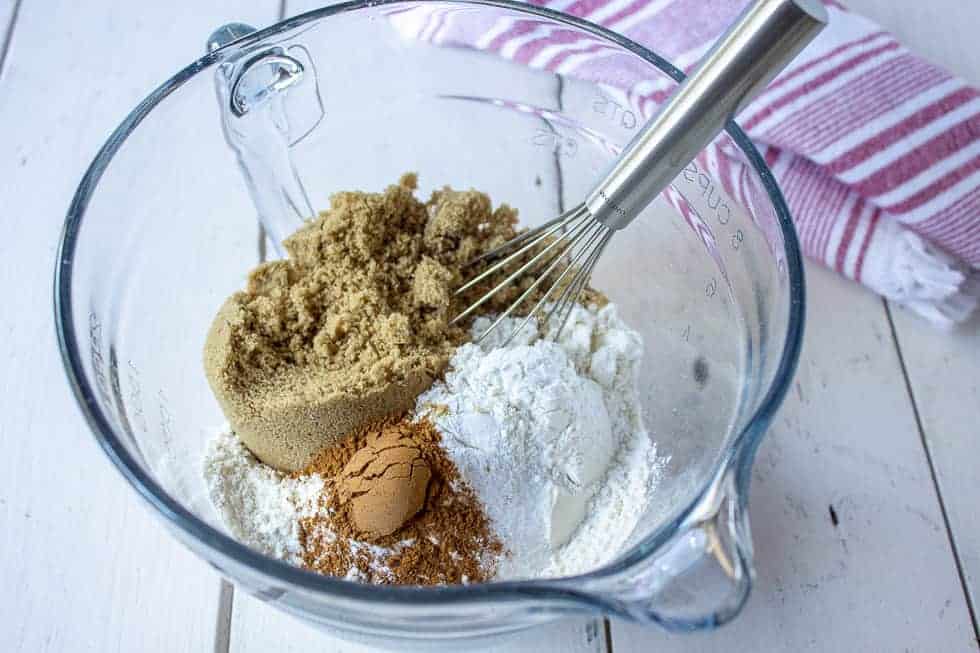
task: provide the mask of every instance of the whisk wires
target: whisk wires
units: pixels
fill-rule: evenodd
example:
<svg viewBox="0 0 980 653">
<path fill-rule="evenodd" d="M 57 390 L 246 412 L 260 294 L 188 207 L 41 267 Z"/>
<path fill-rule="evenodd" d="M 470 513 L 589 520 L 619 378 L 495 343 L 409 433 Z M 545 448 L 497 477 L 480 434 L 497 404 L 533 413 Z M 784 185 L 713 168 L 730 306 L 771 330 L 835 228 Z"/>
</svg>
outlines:
<svg viewBox="0 0 980 653">
<path fill-rule="evenodd" d="M 471 304 L 452 320 L 453 325 L 465 319 L 498 293 L 526 276 L 534 276 L 533 281 L 495 319 L 475 340 L 479 342 L 511 316 L 549 280 L 550 284 L 537 299 L 518 327 L 514 328 L 504 342 L 508 343 L 548 307 L 542 325 L 559 325 L 551 333 L 556 339 L 563 329 L 574 306 L 587 285 L 593 269 L 611 237 L 613 231 L 592 217 L 584 205 L 524 233 L 471 261 L 468 265 L 473 266 L 488 261 L 495 261 L 456 290 L 457 297 L 497 274 L 507 274 L 505 278 Z M 520 265 L 516 270 L 508 272 L 514 265 Z"/>
</svg>

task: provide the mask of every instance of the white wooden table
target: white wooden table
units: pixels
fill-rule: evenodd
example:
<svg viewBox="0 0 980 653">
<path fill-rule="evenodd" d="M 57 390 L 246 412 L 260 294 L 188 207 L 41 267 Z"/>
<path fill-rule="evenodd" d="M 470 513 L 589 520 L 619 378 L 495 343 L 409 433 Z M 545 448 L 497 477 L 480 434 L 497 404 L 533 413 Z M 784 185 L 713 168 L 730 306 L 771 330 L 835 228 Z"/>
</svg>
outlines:
<svg viewBox="0 0 980 653">
<path fill-rule="evenodd" d="M 210 29 L 233 19 L 261 26 L 317 3 L 295 0 L 170 0 L 165 3 L 50 0 L 0 0 L 0 210 L 6 236 L 0 239 L 0 285 L 6 298 L 0 312 L 0 623 L 0 651 L 195 651 L 244 653 L 252 651 L 364 651 L 323 636 L 234 590 L 165 533 L 99 452 L 70 397 L 56 349 L 50 306 L 50 289 L 56 239 L 75 184 L 108 132 L 152 87 L 198 54 Z M 759 455 L 751 502 L 760 577 L 749 606 L 735 623 L 715 633 L 682 637 L 599 618 L 558 624 L 527 635 L 507 650 L 546 651 L 977 651 L 976 603 L 980 596 L 980 319 L 953 336 L 936 333 L 903 311 L 813 265 L 808 267 L 809 323 L 797 381 Z M 973 1 L 852 0 L 851 4 L 898 33 L 912 47 L 980 85 L 980 3 Z"/>
</svg>

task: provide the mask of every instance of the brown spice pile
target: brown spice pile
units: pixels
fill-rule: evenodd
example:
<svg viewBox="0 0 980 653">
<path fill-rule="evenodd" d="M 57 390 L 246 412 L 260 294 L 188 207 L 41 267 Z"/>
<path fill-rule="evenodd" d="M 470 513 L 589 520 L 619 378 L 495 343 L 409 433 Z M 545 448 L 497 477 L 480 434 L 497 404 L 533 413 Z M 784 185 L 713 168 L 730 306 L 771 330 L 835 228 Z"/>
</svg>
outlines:
<svg viewBox="0 0 980 653">
<path fill-rule="evenodd" d="M 421 448 L 413 439 L 414 425 L 399 423 L 368 434 L 365 444 L 352 456 L 336 479 L 336 490 L 341 501 L 349 507 L 348 517 L 362 539 L 373 540 L 394 533 L 423 508 L 432 474 L 428 463 L 422 455 Z"/>
<path fill-rule="evenodd" d="M 460 478 L 458 471 L 440 446 L 440 434 L 433 424 L 424 418 L 414 422 L 407 416 L 382 420 L 361 429 L 338 445 L 321 452 L 304 473 L 319 473 L 328 483 L 322 499 L 326 504 L 318 516 L 301 520 L 304 565 L 311 569 L 332 576 L 351 577 L 369 583 L 430 585 L 488 581 L 494 574 L 494 562 L 502 552 L 502 545 L 493 534 L 488 520 L 475 494 Z M 364 449 L 381 448 L 379 441 L 395 447 L 416 448 L 431 474 L 422 510 L 395 532 L 375 537 L 356 527 L 353 514 L 357 506 L 341 488 L 351 463 Z"/>
<path fill-rule="evenodd" d="M 211 386 L 235 432 L 259 459 L 281 470 L 296 471 L 307 466 L 315 454 L 367 422 L 410 409 L 415 399 L 443 370 L 454 348 L 467 339 L 469 324 L 448 325 L 455 314 L 491 287 L 484 283 L 455 298 L 452 293 L 464 281 L 465 263 L 515 236 L 516 212 L 504 204 L 493 210 L 488 196 L 476 191 L 437 190 L 425 204 L 415 198 L 416 176 L 407 175 L 381 193 L 343 192 L 332 196 L 331 207 L 284 242 L 290 258 L 261 265 L 250 274 L 246 291 L 230 296 L 214 320 L 205 347 L 205 368 Z M 485 306 L 484 314 L 502 311 L 534 280 L 527 276 L 497 293 Z"/>
</svg>

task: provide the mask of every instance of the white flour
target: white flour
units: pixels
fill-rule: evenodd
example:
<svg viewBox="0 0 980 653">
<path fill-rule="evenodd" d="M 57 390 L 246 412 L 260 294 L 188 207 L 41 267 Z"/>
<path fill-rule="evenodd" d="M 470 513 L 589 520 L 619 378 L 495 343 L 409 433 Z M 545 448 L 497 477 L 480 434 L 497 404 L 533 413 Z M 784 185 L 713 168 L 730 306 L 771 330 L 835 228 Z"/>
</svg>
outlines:
<svg viewBox="0 0 980 653">
<path fill-rule="evenodd" d="M 573 575 L 587 571 L 614 558 L 629 538 L 660 477 L 663 464 L 642 424 L 635 380 L 643 349 L 639 336 L 619 319 L 613 305 L 597 310 L 575 307 L 558 343 L 539 338 L 536 329 L 527 329 L 504 348 L 498 345 L 516 323 L 507 320 L 482 345 L 463 345 L 453 356 L 445 381 L 437 383 L 418 399 L 417 412 L 427 412 L 443 434 L 443 443 L 464 477 L 480 496 L 498 534 L 512 555 L 499 561 L 498 579 Z M 240 541 L 270 556 L 301 565 L 300 519 L 316 515 L 325 481 L 317 475 L 291 479 L 257 460 L 232 432 L 224 431 L 210 441 L 204 460 L 204 478 L 211 501 L 226 527 Z M 489 323 L 483 317 L 474 324 L 474 332 L 481 332 Z M 349 580 L 361 580 L 355 567 L 348 573 Z M 369 547 L 367 543 L 351 542 L 354 547 Z"/>
<path fill-rule="evenodd" d="M 267 555 L 297 564 L 301 564 L 300 519 L 315 515 L 317 510 L 317 500 L 324 487 L 324 480 L 315 474 L 293 480 L 257 460 L 233 433 L 225 431 L 217 435 L 209 444 L 204 463 L 204 477 L 212 503 L 229 531 L 240 541 Z"/>
<path fill-rule="evenodd" d="M 418 399 L 417 412 L 428 412 L 443 435 L 443 445 L 484 503 L 487 513 L 511 555 L 499 563 L 498 578 L 561 576 L 585 572 L 615 557 L 633 531 L 658 481 L 663 466 L 640 420 L 636 373 L 644 350 L 639 336 L 618 318 L 614 305 L 595 310 L 575 306 L 558 343 L 538 338 L 537 330 L 528 328 L 504 348 L 498 346 L 519 321 L 506 319 L 485 343 L 463 345 L 454 355 L 444 382 L 439 382 Z M 481 317 L 473 326 L 474 333 L 482 332 L 490 323 Z"/>
</svg>

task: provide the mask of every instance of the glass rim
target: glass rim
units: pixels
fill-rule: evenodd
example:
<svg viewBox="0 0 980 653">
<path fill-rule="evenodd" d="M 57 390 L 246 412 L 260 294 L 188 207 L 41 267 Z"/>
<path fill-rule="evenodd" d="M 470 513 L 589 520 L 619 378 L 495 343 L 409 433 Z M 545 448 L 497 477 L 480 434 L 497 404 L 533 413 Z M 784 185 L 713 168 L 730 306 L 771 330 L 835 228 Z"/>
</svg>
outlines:
<svg viewBox="0 0 980 653">
<path fill-rule="evenodd" d="M 365 603 L 383 601 L 403 607 L 442 607 L 461 602 L 540 600 L 570 601 L 609 611 L 618 611 L 596 596 L 575 590 L 569 583 L 621 574 L 653 553 L 676 533 L 687 516 L 700 504 L 718 472 L 726 468 L 734 468 L 741 502 L 745 502 L 753 457 L 758 444 L 786 394 L 800 354 L 805 306 L 803 270 L 798 240 L 785 200 L 767 164 L 744 132 L 733 120 L 725 128 L 760 178 L 778 219 L 782 236 L 790 295 L 787 333 L 774 378 L 752 417 L 721 454 L 697 494 L 668 520 L 613 561 L 588 573 L 570 577 L 437 587 L 379 586 L 346 581 L 309 571 L 259 553 L 197 517 L 157 483 L 124 447 L 98 404 L 96 391 L 86 377 L 75 335 L 71 295 L 73 257 L 87 205 L 101 177 L 123 142 L 157 104 L 195 75 L 217 63 L 227 48 L 250 45 L 315 20 L 338 14 L 387 5 L 417 4 L 419 0 L 353 0 L 300 14 L 247 35 L 197 59 L 155 89 L 133 109 L 107 139 L 84 174 L 70 204 L 59 241 L 54 278 L 54 316 L 59 347 L 69 383 L 89 427 L 106 455 L 129 483 L 169 523 L 202 544 L 259 573 L 312 592 Z M 682 71 L 654 52 L 618 34 L 574 16 L 511 0 L 438 0 L 445 4 L 493 7 L 550 20 L 595 35 L 634 54 L 680 83 L 686 78 Z"/>
</svg>

